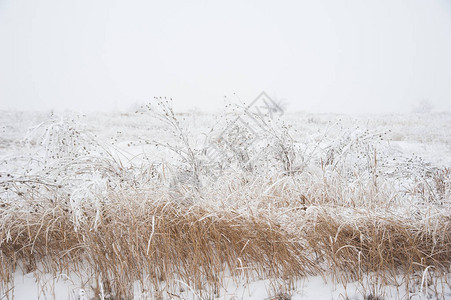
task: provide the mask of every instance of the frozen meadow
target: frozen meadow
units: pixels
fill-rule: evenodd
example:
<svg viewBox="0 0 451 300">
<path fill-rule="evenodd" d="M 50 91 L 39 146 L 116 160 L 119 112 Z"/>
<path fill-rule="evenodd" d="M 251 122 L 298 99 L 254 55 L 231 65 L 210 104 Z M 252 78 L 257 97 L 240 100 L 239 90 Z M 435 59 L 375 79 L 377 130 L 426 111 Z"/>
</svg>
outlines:
<svg viewBox="0 0 451 300">
<path fill-rule="evenodd" d="M 231 105 L 220 114 L 174 113 L 168 100 L 161 99 L 158 103 L 141 107 L 128 112 L 86 114 L 1 111 L 0 119 L 0 299 L 361 299 L 449 299 L 451 293 L 451 113 L 421 113 L 398 115 L 349 115 L 297 113 L 258 114 Z"/>
</svg>

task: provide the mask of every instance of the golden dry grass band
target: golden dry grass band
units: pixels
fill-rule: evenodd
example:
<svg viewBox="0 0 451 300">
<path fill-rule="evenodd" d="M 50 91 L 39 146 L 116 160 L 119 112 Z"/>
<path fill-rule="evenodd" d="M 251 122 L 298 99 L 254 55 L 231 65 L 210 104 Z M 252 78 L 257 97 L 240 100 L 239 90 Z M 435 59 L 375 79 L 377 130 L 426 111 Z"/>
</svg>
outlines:
<svg viewBox="0 0 451 300">
<path fill-rule="evenodd" d="M 360 217 L 348 220 L 324 210 L 313 216 L 300 212 L 298 218 L 292 221 L 300 224 L 294 229 L 287 230 L 276 218 L 272 219 L 262 213 L 257 216 L 193 205 L 187 206 L 168 201 L 135 200 L 112 201 L 99 212 L 94 209 L 84 211 L 83 220 L 74 228 L 73 215 L 57 204 L 46 209 L 30 210 L 9 208 L 8 213 L 3 212 L 0 234 L 1 246 L 0 271 L 3 293 L 12 280 L 12 273 L 19 264 L 28 272 L 42 266 L 44 272 L 56 273 L 64 271 L 77 271 L 81 264 L 92 270 L 95 278 L 101 280 L 104 288 L 119 297 L 130 298 L 133 291 L 133 283 L 139 281 L 144 287 L 147 283 L 156 291 L 160 290 L 164 281 L 166 288 L 178 280 L 184 282 L 196 290 L 216 291 L 224 275 L 229 273 L 235 278 L 258 276 L 280 280 L 289 283 L 298 278 L 313 274 L 342 276 L 340 280 L 359 280 L 369 272 L 375 272 L 385 278 L 401 273 L 410 275 L 431 265 L 438 276 L 449 272 L 451 257 L 451 217 L 446 215 L 434 220 L 433 225 L 421 224 L 408 218 L 390 217 Z"/>
</svg>

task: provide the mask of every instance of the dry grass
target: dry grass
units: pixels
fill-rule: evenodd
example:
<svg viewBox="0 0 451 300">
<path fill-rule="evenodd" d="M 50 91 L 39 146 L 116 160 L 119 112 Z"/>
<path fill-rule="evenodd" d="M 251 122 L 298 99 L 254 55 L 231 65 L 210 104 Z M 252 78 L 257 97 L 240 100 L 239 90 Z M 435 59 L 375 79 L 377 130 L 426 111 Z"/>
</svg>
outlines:
<svg viewBox="0 0 451 300">
<path fill-rule="evenodd" d="M 178 163 L 169 164 L 142 159 L 138 165 L 131 160 L 123 163 L 114 152 L 102 146 L 91 136 L 63 122 L 39 129 L 44 137 L 37 150 L 25 163 L 25 175 L 0 173 L 0 297 L 11 298 L 13 286 L 13 273 L 20 267 L 26 272 L 59 274 L 65 272 L 75 272 L 85 283 L 84 288 L 96 298 L 131 299 L 137 284 L 143 294 L 156 299 L 180 294 L 180 288 L 189 289 L 196 295 L 207 298 L 218 294 L 227 275 L 240 283 L 259 279 L 269 279 L 273 288 L 273 299 L 289 299 L 290 291 L 297 279 L 310 275 L 329 277 L 344 285 L 356 281 L 362 285 L 362 294 L 369 299 L 380 299 L 384 296 L 380 286 L 404 284 L 407 292 L 416 291 L 432 286 L 436 297 L 446 297 L 438 282 L 449 284 L 451 261 L 451 220 L 450 199 L 451 179 L 449 169 L 434 169 L 423 163 L 397 163 L 373 146 L 375 139 L 374 134 L 362 133 L 345 135 L 323 149 L 317 144 L 298 150 L 287 132 L 269 131 L 268 146 L 249 150 L 247 144 L 232 143 L 236 148 L 211 171 L 213 163 L 192 147 L 173 112 L 169 111 L 167 118 L 181 137 L 181 146 L 166 145 L 179 159 Z M 250 161 L 242 161 L 242 156 L 251 157 L 253 152 L 265 154 Z M 12 159 L 3 165 L 20 165 L 17 160 Z"/>
<path fill-rule="evenodd" d="M 306 257 L 304 247 L 298 242 L 293 242 L 291 237 L 274 222 L 257 218 L 250 218 L 229 212 L 212 212 L 197 206 L 186 207 L 163 201 L 158 203 L 148 200 L 128 199 L 111 203 L 102 211 L 96 230 L 93 230 L 96 214 L 85 213 L 85 222 L 75 231 L 69 214 L 57 205 L 51 210 L 9 213 L 8 219 L 3 218 L 4 226 L 1 231 L 2 271 L 2 281 L 5 285 L 11 278 L 11 273 L 19 261 L 24 263 L 26 272 L 34 271 L 38 262 L 43 262 L 46 269 L 53 272 L 74 268 L 73 263 L 85 261 L 95 272 L 95 278 L 101 278 L 104 288 L 118 297 L 131 298 L 133 281 L 141 281 L 143 286 L 150 282 L 154 291 L 158 293 L 163 282 L 170 284 L 179 279 L 196 290 L 206 289 L 211 293 L 221 285 L 221 274 L 230 271 L 236 278 L 243 276 L 248 277 L 255 271 L 265 277 L 284 278 L 294 278 L 312 273 L 315 268 L 311 261 Z"/>
<path fill-rule="evenodd" d="M 256 277 L 280 280 L 288 287 L 298 278 L 312 274 L 333 275 L 338 282 L 363 281 L 366 274 L 377 274 L 378 278 L 386 284 L 392 282 L 397 275 L 402 274 L 407 278 L 432 267 L 436 276 L 445 276 L 449 272 L 451 253 L 451 218 L 444 216 L 423 224 L 392 216 L 376 217 L 356 214 L 351 220 L 332 213 L 326 209 L 307 214 L 302 209 L 297 212 L 297 218 L 291 221 L 299 226 L 286 229 L 277 218 L 265 215 L 266 209 L 255 215 L 219 209 L 202 205 L 186 205 L 163 199 L 155 200 L 136 194 L 113 198 L 98 211 L 87 206 L 84 211 L 84 221 L 75 229 L 71 215 L 61 203 L 43 203 L 36 209 L 25 209 L 23 205 L 3 207 L 1 211 L 1 280 L 4 292 L 8 289 L 15 267 L 24 265 L 25 272 L 35 271 L 39 262 L 43 271 L 56 274 L 63 271 L 77 271 L 81 266 L 89 268 L 93 273 L 93 280 L 98 282 L 94 290 L 103 287 L 103 293 L 114 295 L 115 299 L 132 298 L 134 282 L 139 281 L 142 289 L 152 294 L 162 296 L 179 291 L 181 281 L 200 294 L 212 295 L 218 292 L 225 274 L 230 274 L 238 280 L 251 280 Z"/>
<path fill-rule="evenodd" d="M 310 248 L 314 250 L 318 257 L 324 260 L 337 276 L 344 276 L 342 282 L 361 280 L 364 274 L 375 273 L 385 276 L 386 272 L 409 274 L 424 270 L 427 266 L 432 266 L 439 272 L 445 273 L 449 270 L 451 254 L 451 220 L 449 216 L 434 220 L 433 229 L 426 225 L 419 225 L 405 218 L 393 217 L 357 217 L 350 222 L 329 214 L 325 213 L 318 216 L 316 220 L 311 222 L 310 229 L 306 234 Z"/>
</svg>

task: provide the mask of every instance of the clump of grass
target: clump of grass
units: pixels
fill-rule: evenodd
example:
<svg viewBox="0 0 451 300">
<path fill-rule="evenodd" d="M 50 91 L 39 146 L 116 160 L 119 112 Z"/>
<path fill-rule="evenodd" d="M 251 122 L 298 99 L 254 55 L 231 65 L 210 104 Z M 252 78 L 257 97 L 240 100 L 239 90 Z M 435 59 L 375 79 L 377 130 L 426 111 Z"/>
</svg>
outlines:
<svg viewBox="0 0 451 300">
<path fill-rule="evenodd" d="M 360 215 L 356 212 L 356 216 L 350 220 L 325 212 L 316 216 L 315 220 L 309 221 L 305 229 L 309 247 L 315 251 L 316 255 L 328 263 L 336 275 L 343 274 L 343 281 L 360 280 L 364 274 L 372 273 L 383 274 L 390 272 L 405 274 L 411 274 L 422 271 L 429 266 L 434 266 L 437 272 L 444 274 L 448 271 L 451 254 L 451 222 L 451 218 L 445 215 L 437 218 L 433 222 L 420 224 L 398 216 L 374 216 Z"/>
<path fill-rule="evenodd" d="M 451 217 L 449 210 L 450 181 L 448 168 L 436 170 L 426 165 L 416 167 L 428 171 L 420 183 L 417 176 L 407 177 L 411 190 L 399 189 L 395 183 L 401 177 L 385 171 L 390 167 L 387 155 L 372 142 L 380 140 L 381 134 L 364 131 L 348 133 L 333 143 L 324 138 L 313 145 L 298 145 L 286 126 L 268 125 L 260 136 L 264 141 L 251 150 L 246 142 L 239 144 L 243 130 L 231 130 L 226 138 L 234 142 L 231 152 L 226 154 L 227 161 L 206 161 L 204 145 L 196 149 L 172 109 L 164 106 L 162 118 L 174 131 L 179 142 L 176 146 L 153 140 L 154 145 L 172 152 L 179 158 L 176 162 L 158 162 L 136 156 L 131 158 L 98 142 L 93 136 L 86 134 L 71 121 L 69 125 L 60 120 L 39 128 L 38 151 L 34 152 L 25 172 L 0 173 L 0 291 L 10 297 L 14 271 L 20 267 L 25 272 L 39 271 L 49 273 L 74 272 L 89 282 L 87 291 L 95 297 L 132 298 L 135 284 L 155 298 L 178 294 L 182 285 L 200 296 L 217 294 L 223 283 L 224 276 L 231 276 L 237 281 L 249 281 L 259 278 L 272 279 L 274 299 L 287 299 L 296 279 L 311 275 L 331 276 L 342 285 L 358 280 L 362 286 L 362 294 L 375 299 L 381 296 L 380 286 L 397 283 L 400 275 L 407 289 L 434 286 L 437 297 L 444 297 L 437 282 L 426 278 L 442 279 L 446 284 L 451 264 Z M 181 181 L 182 172 L 191 180 Z M 209 169 L 219 164 L 221 171 Z M 415 173 L 409 169 L 405 176 Z"/>
<path fill-rule="evenodd" d="M 333 275 L 337 281 L 342 283 L 363 280 L 365 274 L 374 273 L 387 284 L 399 273 L 408 277 L 429 267 L 434 267 L 434 275 L 444 276 L 450 267 L 451 247 L 451 218 L 443 216 L 430 224 L 419 224 L 397 217 L 357 216 L 350 221 L 324 210 L 314 215 L 299 213 L 297 223 L 301 224 L 299 231 L 288 230 L 274 217 L 266 216 L 261 212 L 254 215 L 196 205 L 187 207 L 168 200 L 157 200 L 137 194 L 124 194 L 102 207 L 99 218 L 94 209 L 84 211 L 84 221 L 75 229 L 71 216 L 61 204 L 54 204 L 39 212 L 10 207 L 2 210 L 1 244 L 2 282 L 6 287 L 19 262 L 23 263 L 25 272 L 35 271 L 38 261 L 47 272 L 77 271 L 79 262 L 85 262 L 93 271 L 95 280 L 101 280 L 105 291 L 117 297 L 132 298 L 133 283 L 137 281 L 143 286 L 157 294 L 168 292 L 177 293 L 177 280 L 184 282 L 195 290 L 208 294 L 214 293 L 222 283 L 222 276 L 228 272 L 235 278 L 246 278 L 250 281 L 255 274 L 262 278 L 284 278 L 287 284 L 299 277 L 316 274 Z"/>
<path fill-rule="evenodd" d="M 144 286 L 150 282 L 152 290 L 158 293 L 162 293 L 161 287 L 163 282 L 167 285 L 174 285 L 177 278 L 197 290 L 209 292 L 221 285 L 221 273 L 230 272 L 235 278 L 248 277 L 255 273 L 263 277 L 286 278 L 295 278 L 315 273 L 315 268 L 303 246 L 272 220 L 266 220 L 260 217 L 250 217 L 227 211 L 212 211 L 199 206 L 183 207 L 168 201 L 157 201 L 133 195 L 122 199 L 118 199 L 102 209 L 96 230 L 92 230 L 96 218 L 94 210 L 85 212 L 85 221 L 75 230 L 70 216 L 60 207 L 56 206 L 51 210 L 40 212 L 9 211 L 9 216 L 2 215 L 1 252 L 3 265 L 2 282 L 6 283 L 10 281 L 11 273 L 20 261 L 24 263 L 26 272 L 34 271 L 38 262 L 42 263 L 45 269 L 52 272 L 75 269 L 78 261 L 87 263 L 95 273 L 95 278 L 101 278 L 103 286 L 117 297 L 130 298 L 133 291 L 132 284 L 137 280 Z"/>
</svg>

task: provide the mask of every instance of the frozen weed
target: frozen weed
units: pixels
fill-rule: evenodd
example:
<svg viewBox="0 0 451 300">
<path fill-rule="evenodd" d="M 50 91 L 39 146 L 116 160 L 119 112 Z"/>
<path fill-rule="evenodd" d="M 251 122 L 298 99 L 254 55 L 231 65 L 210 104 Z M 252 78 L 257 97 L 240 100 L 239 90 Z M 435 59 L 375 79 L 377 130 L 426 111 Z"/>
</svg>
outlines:
<svg viewBox="0 0 451 300">
<path fill-rule="evenodd" d="M 165 99 L 160 103 L 138 111 L 139 116 L 148 114 L 164 123 L 159 130 L 170 131 L 173 143 L 157 140 L 150 136 L 140 136 L 141 143 L 155 147 L 158 153 L 171 153 L 175 159 L 153 159 L 152 154 L 132 155 L 114 146 L 104 144 L 78 124 L 75 118 L 63 119 L 54 117 L 31 130 L 24 144 L 28 147 L 22 156 L 11 156 L 1 161 L 0 189 L 0 291 L 11 296 L 13 272 L 22 265 L 25 272 L 40 270 L 56 274 L 63 271 L 70 271 L 86 277 L 84 291 L 95 297 L 132 298 L 137 285 L 148 297 L 163 298 L 167 295 L 178 295 L 182 286 L 200 297 L 216 295 L 226 273 L 236 280 L 271 279 L 273 299 L 287 299 L 296 279 L 310 275 L 330 276 L 343 285 L 355 281 L 361 282 L 362 295 L 369 299 L 383 299 L 385 286 L 401 280 L 410 294 L 420 293 L 442 297 L 449 277 L 451 251 L 450 168 L 438 168 L 418 158 L 394 157 L 384 142 L 385 132 L 355 128 L 334 136 L 328 131 L 339 130 L 331 126 L 308 140 L 299 139 L 290 125 L 263 115 L 249 119 L 246 112 L 235 110 L 228 121 L 218 123 L 204 135 L 201 143 L 188 131 Z M 212 147 L 219 151 L 215 157 L 211 155 Z"/>
</svg>

